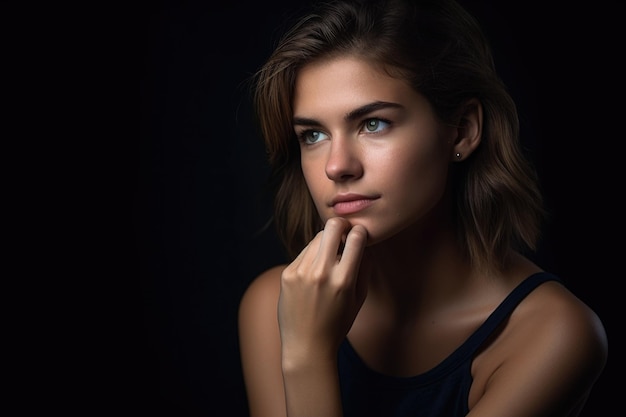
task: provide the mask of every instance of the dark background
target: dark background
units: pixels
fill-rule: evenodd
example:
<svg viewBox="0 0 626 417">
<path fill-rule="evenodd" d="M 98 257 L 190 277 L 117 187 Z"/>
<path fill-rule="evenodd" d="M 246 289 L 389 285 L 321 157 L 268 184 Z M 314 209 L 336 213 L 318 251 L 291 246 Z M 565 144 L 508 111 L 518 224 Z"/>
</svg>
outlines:
<svg viewBox="0 0 626 417">
<path fill-rule="evenodd" d="M 135 381 L 140 411 L 165 416 L 246 416 L 247 409 L 239 362 L 236 317 L 239 300 L 249 281 L 265 269 L 286 259 L 272 227 L 263 228 L 270 214 L 270 202 L 263 188 L 267 173 L 263 149 L 253 121 L 246 81 L 266 58 L 289 14 L 296 11 L 301 1 L 288 2 L 272 1 L 216 3 L 206 1 L 154 2 L 144 5 L 140 17 L 140 136 L 137 149 L 134 209 L 136 257 L 139 267 L 140 342 L 135 363 L 139 379 Z M 596 416 L 621 405 L 608 384 L 625 373 L 617 327 L 618 286 L 624 277 L 623 179 L 624 93 L 618 62 L 623 54 L 623 31 L 618 20 L 624 8 L 618 2 L 602 1 L 591 3 L 526 1 L 512 2 L 466 0 L 461 2 L 481 20 L 494 47 L 497 65 L 519 106 L 524 143 L 539 169 L 548 208 L 552 215 L 535 261 L 565 279 L 570 288 L 597 312 L 605 324 L 610 344 L 609 362 L 590 397 L 583 416 Z"/>
</svg>

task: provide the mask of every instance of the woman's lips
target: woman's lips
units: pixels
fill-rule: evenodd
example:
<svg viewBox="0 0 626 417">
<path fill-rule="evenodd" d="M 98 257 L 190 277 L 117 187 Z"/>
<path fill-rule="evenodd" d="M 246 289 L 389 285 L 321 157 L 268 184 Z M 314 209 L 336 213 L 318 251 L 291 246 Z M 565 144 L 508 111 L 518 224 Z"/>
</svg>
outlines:
<svg viewBox="0 0 626 417">
<path fill-rule="evenodd" d="M 361 196 L 344 196 L 338 198 L 333 202 L 332 207 L 335 214 L 340 215 L 344 215 L 356 213 L 365 209 L 373 204 L 376 198 Z"/>
</svg>

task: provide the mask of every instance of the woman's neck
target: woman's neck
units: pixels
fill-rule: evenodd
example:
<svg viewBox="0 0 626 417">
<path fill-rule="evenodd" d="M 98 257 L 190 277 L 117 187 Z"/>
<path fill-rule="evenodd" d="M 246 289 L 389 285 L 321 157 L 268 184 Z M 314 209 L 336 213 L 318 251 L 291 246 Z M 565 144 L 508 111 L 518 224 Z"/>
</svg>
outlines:
<svg viewBox="0 0 626 417">
<path fill-rule="evenodd" d="M 429 219 L 429 222 L 416 223 L 398 234 L 382 242 L 366 248 L 361 265 L 360 279 L 368 279 L 368 302 L 387 304 L 391 308 L 401 311 L 420 309 L 429 309 L 443 303 L 448 304 L 465 292 L 467 287 L 471 285 L 476 276 L 459 243 L 450 222 Z"/>
</svg>

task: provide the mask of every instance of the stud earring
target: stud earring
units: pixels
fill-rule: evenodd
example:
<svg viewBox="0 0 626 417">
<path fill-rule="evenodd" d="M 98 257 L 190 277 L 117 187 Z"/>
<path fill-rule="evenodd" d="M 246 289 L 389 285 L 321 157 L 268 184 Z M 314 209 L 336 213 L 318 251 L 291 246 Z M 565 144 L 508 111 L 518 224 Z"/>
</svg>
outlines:
<svg viewBox="0 0 626 417">
<path fill-rule="evenodd" d="M 455 155 L 457 159 L 461 159 L 462 155 L 461 153 L 456 153 Z"/>
</svg>

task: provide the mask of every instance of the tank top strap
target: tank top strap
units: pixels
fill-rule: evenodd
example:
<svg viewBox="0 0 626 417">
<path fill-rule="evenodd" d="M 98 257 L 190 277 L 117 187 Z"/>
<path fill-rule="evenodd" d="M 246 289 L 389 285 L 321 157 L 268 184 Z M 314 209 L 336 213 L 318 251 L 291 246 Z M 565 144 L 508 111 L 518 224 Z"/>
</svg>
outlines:
<svg viewBox="0 0 626 417">
<path fill-rule="evenodd" d="M 531 292 L 542 283 L 549 281 L 555 281 L 562 282 L 560 278 L 553 274 L 541 271 L 533 274 L 529 276 L 516 287 L 511 292 L 491 314 L 483 324 L 470 338 L 471 340 L 470 345 L 476 347 L 481 346 L 496 330 L 500 325 L 513 311 L 520 302 Z"/>
</svg>

